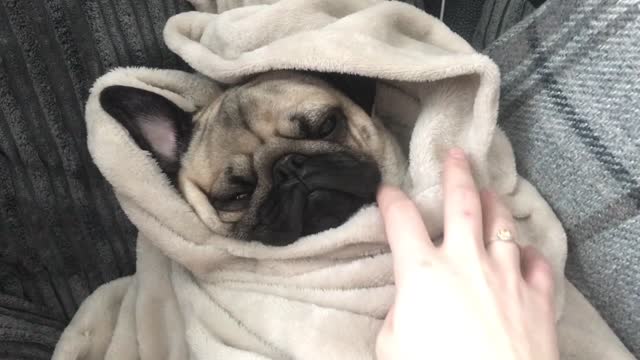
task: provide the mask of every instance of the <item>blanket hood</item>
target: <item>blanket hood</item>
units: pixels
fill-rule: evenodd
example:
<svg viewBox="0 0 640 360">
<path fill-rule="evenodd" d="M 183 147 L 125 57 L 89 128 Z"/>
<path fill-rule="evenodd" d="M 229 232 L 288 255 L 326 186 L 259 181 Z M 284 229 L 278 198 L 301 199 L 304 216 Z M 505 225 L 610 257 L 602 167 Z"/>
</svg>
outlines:
<svg viewBox="0 0 640 360">
<path fill-rule="evenodd" d="M 377 79 L 374 115 L 395 135 L 408 156 L 403 186 L 417 204 L 434 240 L 442 236 L 441 160 L 448 149 L 456 145 L 468 152 L 479 186 L 492 188 L 504 199 L 516 219 L 519 243 L 535 245 L 550 261 L 555 272 L 557 315 L 563 313 L 565 285 L 575 306 L 560 341 L 564 353 L 574 352 L 584 359 L 625 358 L 623 347 L 594 311 L 564 279 L 566 236 L 558 219 L 532 185 L 518 175 L 510 143 L 496 124 L 499 93 L 499 70 L 489 58 L 479 54 L 438 20 L 404 3 L 369 0 L 280 0 L 248 1 L 265 5 L 243 6 L 247 1 L 228 1 L 193 0 L 199 11 L 179 14 L 169 20 L 164 31 L 166 45 L 195 69 L 196 73 L 140 68 L 116 69 L 96 81 L 86 107 L 89 151 L 99 169 L 111 184 L 122 207 L 139 231 L 137 273 L 102 287 L 83 304 L 59 342 L 53 359 L 284 359 L 373 359 L 376 334 L 394 298 L 392 266 L 378 209 L 373 205 L 363 208 L 340 227 L 305 237 L 286 247 L 270 247 L 254 242 L 244 242 L 214 234 L 169 182 L 149 153 L 140 150 L 124 128 L 101 108 L 99 94 L 109 85 L 124 85 L 145 89 L 165 96 L 185 111 L 194 112 L 219 96 L 225 88 L 260 73 L 275 70 L 305 70 L 363 75 Z M 598 342 L 604 350 L 586 355 L 583 343 Z M 601 324 L 581 342 L 584 328 L 591 322 Z M 200 11 L 211 10 L 229 10 L 216 15 Z"/>
</svg>

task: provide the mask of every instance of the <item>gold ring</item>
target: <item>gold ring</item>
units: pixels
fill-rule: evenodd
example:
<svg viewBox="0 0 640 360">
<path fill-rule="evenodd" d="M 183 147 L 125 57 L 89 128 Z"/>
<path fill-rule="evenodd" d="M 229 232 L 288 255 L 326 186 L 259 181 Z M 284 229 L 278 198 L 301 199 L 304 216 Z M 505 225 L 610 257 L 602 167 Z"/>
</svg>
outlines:
<svg viewBox="0 0 640 360">
<path fill-rule="evenodd" d="M 515 239 L 511 231 L 503 228 L 498 231 L 495 238 L 496 241 L 511 242 Z"/>
</svg>

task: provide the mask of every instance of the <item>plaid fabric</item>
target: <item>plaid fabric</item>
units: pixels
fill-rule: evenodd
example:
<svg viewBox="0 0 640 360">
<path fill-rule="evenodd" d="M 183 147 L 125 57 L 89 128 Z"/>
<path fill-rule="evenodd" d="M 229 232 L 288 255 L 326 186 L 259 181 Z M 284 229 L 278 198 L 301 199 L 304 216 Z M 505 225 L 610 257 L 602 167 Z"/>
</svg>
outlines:
<svg viewBox="0 0 640 360">
<path fill-rule="evenodd" d="M 478 22 L 483 14 L 483 4 L 494 1 L 492 0 L 399 0 L 417 7 L 438 18 L 440 18 L 443 2 L 444 1 L 444 14 L 443 21 L 455 32 L 470 42 L 476 30 Z M 489 18 L 493 19 L 493 14 L 484 15 L 488 22 Z M 507 29 L 506 25 L 502 28 Z"/>
<path fill-rule="evenodd" d="M 517 156 L 519 171 L 536 185 L 558 214 L 566 228 L 569 238 L 567 275 L 597 308 L 623 341 L 636 355 L 640 355 L 640 50 L 638 43 L 640 31 L 640 0 L 550 0 L 531 16 L 498 39 L 485 51 L 500 65 L 503 75 L 500 123 L 511 139 Z"/>
<path fill-rule="evenodd" d="M 477 24 L 470 42 L 476 49 L 481 50 L 485 48 L 501 35 L 530 14 L 535 8 L 533 1 L 521 0 L 485 0 L 478 18 L 476 22 Z"/>
<path fill-rule="evenodd" d="M 134 229 L 120 210 L 109 188 L 91 161 L 86 148 L 83 112 L 88 89 L 96 78 L 114 66 L 139 65 L 169 68 L 185 68 L 162 44 L 161 31 L 167 16 L 190 9 L 184 0 L 40 0 L 34 1 L 6 0 L 0 1 L 0 359 L 49 359 L 58 336 L 83 299 L 100 284 L 134 271 Z M 638 268 L 638 162 L 631 154 L 638 154 L 637 97 L 637 86 L 634 82 L 638 54 L 632 31 L 638 27 L 637 2 L 555 0 L 486 50 L 504 69 L 503 124 L 512 138 L 520 161 L 520 171 L 536 183 L 564 220 L 571 237 L 568 274 L 592 300 L 636 354 L 639 349 Z M 447 0 L 445 22 L 470 41 L 478 18 L 483 15 L 476 33 L 483 41 L 478 48 L 490 43 L 528 12 L 513 17 L 523 0 Z M 432 0 L 405 0 L 424 9 Z"/>
</svg>

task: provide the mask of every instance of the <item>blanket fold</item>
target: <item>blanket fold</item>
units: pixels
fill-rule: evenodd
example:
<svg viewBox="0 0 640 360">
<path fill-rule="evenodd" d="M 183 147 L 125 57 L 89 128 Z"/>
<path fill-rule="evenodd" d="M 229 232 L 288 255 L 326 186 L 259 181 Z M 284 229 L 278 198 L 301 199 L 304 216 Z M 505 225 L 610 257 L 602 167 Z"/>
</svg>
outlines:
<svg viewBox="0 0 640 360">
<path fill-rule="evenodd" d="M 520 243 L 534 245 L 550 259 L 555 273 L 561 350 L 565 359 L 633 358 L 597 314 L 564 278 L 566 236 L 557 218 L 533 186 L 517 175 L 513 152 L 506 136 L 496 125 L 499 82 L 499 70 L 489 58 L 479 54 L 436 19 L 403 3 L 369 0 L 284 0 L 271 4 L 237 7 L 225 1 L 223 13 L 188 12 L 172 17 L 163 32 L 168 47 L 192 66 L 198 73 L 138 68 L 119 69 L 100 78 L 93 87 L 87 106 L 88 145 L 94 161 L 114 189 L 121 206 L 139 230 L 137 274 L 103 286 L 84 303 L 59 342 L 53 359 L 373 359 L 376 334 L 393 299 L 393 275 L 381 219 L 375 206 L 366 206 L 340 227 L 303 238 L 288 246 L 277 248 L 223 237 L 213 232 L 171 185 L 150 155 L 139 149 L 126 131 L 100 107 L 100 92 L 111 84 L 132 86 L 162 94 L 185 111 L 195 112 L 220 95 L 225 87 L 270 70 L 306 70 L 358 74 L 378 79 L 374 113 L 400 140 L 408 158 L 403 187 L 418 204 L 433 239 L 442 236 L 441 160 L 448 148 L 460 145 L 470 156 L 479 186 L 492 188 L 504 198 L 517 221 Z M 592 322 L 593 332 L 576 332 L 586 318 Z M 200 1 L 202 9 L 222 10 L 213 3 Z"/>
</svg>

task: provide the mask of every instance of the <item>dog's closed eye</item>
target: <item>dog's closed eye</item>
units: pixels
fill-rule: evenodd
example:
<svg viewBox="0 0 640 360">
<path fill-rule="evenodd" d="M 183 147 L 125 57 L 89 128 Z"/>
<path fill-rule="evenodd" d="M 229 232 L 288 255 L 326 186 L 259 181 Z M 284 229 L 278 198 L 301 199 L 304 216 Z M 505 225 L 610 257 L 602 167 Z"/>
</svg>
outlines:
<svg viewBox="0 0 640 360">
<path fill-rule="evenodd" d="M 345 117 L 341 109 L 335 108 L 329 111 L 323 116 L 321 124 L 317 128 L 314 135 L 309 138 L 314 139 L 318 139 L 327 138 L 331 136 L 335 132 L 336 132 L 345 120 Z"/>
<path fill-rule="evenodd" d="M 338 106 L 327 110 L 310 112 L 310 113 L 294 115 L 291 120 L 298 123 L 299 135 L 302 139 L 314 140 L 332 140 L 334 136 L 338 134 L 340 129 L 342 129 L 346 118 L 342 110 Z"/>
<path fill-rule="evenodd" d="M 252 195 L 255 189 L 255 184 L 251 181 L 235 176 L 232 176 L 224 190 L 210 196 L 212 206 L 218 211 L 229 212 L 237 212 L 245 210 L 249 207 Z"/>
<path fill-rule="evenodd" d="M 230 212 L 236 212 L 244 210 L 248 208 L 250 203 L 252 193 L 246 192 L 242 192 L 240 193 L 233 193 L 228 195 L 223 198 L 212 199 L 212 204 L 215 209 L 219 211 Z"/>
</svg>

